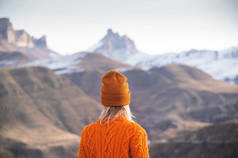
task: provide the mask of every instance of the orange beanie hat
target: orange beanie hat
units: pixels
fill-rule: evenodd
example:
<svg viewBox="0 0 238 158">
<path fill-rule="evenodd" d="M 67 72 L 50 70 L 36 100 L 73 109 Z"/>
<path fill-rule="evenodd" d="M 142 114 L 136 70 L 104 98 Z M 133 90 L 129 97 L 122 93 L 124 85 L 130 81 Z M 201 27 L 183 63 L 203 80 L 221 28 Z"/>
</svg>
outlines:
<svg viewBox="0 0 238 158">
<path fill-rule="evenodd" d="M 105 106 L 122 106 L 130 104 L 130 92 L 128 87 L 127 78 L 127 77 L 116 71 L 112 70 L 111 70 L 104 75 L 102 79 L 101 95 L 101 103 Z"/>
</svg>

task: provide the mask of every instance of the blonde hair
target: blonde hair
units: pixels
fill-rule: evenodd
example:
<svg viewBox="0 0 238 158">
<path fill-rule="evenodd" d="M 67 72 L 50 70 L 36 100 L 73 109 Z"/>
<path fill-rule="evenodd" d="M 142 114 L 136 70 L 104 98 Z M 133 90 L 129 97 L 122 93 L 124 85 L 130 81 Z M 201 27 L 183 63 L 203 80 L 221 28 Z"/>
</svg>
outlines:
<svg viewBox="0 0 238 158">
<path fill-rule="evenodd" d="M 115 120 L 114 119 L 119 116 L 123 116 L 124 117 L 130 121 L 134 122 L 133 118 L 135 118 L 135 117 L 131 112 L 129 105 L 124 105 L 126 106 L 104 106 L 104 107 L 99 117 L 100 121 L 100 123 L 101 125 L 103 120 L 107 120 L 107 122 L 108 124 L 110 119 L 111 119 Z"/>
</svg>

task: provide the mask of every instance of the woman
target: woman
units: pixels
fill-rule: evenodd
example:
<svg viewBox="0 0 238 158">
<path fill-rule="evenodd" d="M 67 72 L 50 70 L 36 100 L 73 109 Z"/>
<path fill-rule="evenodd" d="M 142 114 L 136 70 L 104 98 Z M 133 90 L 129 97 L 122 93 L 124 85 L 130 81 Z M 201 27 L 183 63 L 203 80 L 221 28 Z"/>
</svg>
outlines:
<svg viewBox="0 0 238 158">
<path fill-rule="evenodd" d="M 143 128 L 137 123 L 132 120 L 132 115 L 129 108 L 130 100 L 130 92 L 129 90 L 126 76 L 113 70 L 108 72 L 104 75 L 102 79 L 101 96 L 101 102 L 104 108 L 98 120 L 86 126 L 82 131 L 81 135 L 81 139 L 79 147 L 78 158 L 149 158 L 149 152 L 147 142 L 147 134 L 144 128 Z"/>
</svg>

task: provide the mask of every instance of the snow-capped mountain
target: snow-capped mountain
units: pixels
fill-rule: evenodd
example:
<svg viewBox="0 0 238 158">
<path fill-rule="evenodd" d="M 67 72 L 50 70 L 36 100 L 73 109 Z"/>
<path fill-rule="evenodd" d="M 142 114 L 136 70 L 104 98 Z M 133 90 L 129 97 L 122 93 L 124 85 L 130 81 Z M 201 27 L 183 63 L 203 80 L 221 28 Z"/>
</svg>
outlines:
<svg viewBox="0 0 238 158">
<path fill-rule="evenodd" d="M 231 48 L 219 51 L 203 50 L 197 50 L 193 49 L 188 51 L 186 51 L 179 53 L 170 54 L 156 55 L 152 55 L 150 59 L 146 59 L 138 61 L 137 64 L 145 68 L 150 68 L 156 66 L 160 66 L 168 64 L 183 64 L 196 67 L 211 75 L 215 79 L 227 81 L 233 83 L 236 79 L 238 75 L 238 47 L 233 47 Z"/>
<path fill-rule="evenodd" d="M 160 55 L 150 55 L 137 50 L 135 42 L 125 35 L 121 36 L 117 33 L 115 33 L 109 28 L 106 35 L 97 43 L 93 46 L 88 49 L 88 51 L 100 53 L 108 57 L 128 64 L 135 65 L 139 66 L 145 69 L 148 69 L 152 67 L 159 67 L 168 64 L 183 64 L 196 67 L 204 71 L 212 76 L 213 78 L 226 81 L 233 83 L 237 81 L 234 80 L 238 80 L 238 47 L 232 47 L 228 49 L 219 51 L 213 50 L 200 50 L 192 49 L 188 51 L 184 51 L 179 53 L 168 53 Z"/>
<path fill-rule="evenodd" d="M 146 56 L 148 56 L 147 55 L 137 50 L 137 49 L 133 40 L 132 40 L 125 35 L 120 36 L 119 34 L 112 31 L 112 29 L 108 29 L 106 34 L 99 42 L 95 44 L 86 51 L 92 52 L 96 52 L 102 54 L 107 57 L 117 60 L 121 62 L 133 64 L 136 64 L 136 62 L 131 62 L 140 60 Z"/>
<path fill-rule="evenodd" d="M 96 53 L 102 54 L 107 57 L 127 64 L 134 65 L 140 67 L 144 69 L 149 69 L 153 67 L 159 67 L 168 64 L 182 64 L 196 67 L 209 74 L 216 79 L 222 80 L 233 83 L 238 83 L 238 47 L 231 47 L 231 48 L 219 51 L 213 50 L 200 50 L 192 49 L 188 51 L 184 51 L 179 53 L 167 53 L 159 55 L 151 55 L 144 53 L 140 51 L 136 48 L 135 42 L 125 35 L 120 35 L 114 32 L 110 29 L 108 29 L 106 35 L 97 43 L 84 52 L 77 53 L 70 55 L 61 56 L 57 55 L 49 55 L 48 58 L 31 62 L 28 62 L 28 60 L 18 55 L 14 59 L 8 60 L 2 60 L 6 58 L 6 55 L 0 53 L 0 67 L 9 66 L 45 66 L 55 71 L 59 74 L 62 74 L 72 72 L 83 71 L 83 69 L 79 66 L 81 61 L 89 54 Z M 24 59 L 24 61 L 19 63 L 17 58 Z M 44 42 L 40 44 L 45 45 Z"/>
</svg>

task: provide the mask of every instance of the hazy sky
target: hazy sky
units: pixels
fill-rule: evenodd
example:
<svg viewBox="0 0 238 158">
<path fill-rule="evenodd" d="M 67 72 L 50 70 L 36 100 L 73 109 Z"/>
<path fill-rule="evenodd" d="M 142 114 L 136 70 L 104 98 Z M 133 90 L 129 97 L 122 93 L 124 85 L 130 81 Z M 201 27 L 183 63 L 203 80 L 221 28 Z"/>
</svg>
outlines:
<svg viewBox="0 0 238 158">
<path fill-rule="evenodd" d="M 0 0 L 0 17 L 9 17 L 15 29 L 25 29 L 27 32 L 36 37 L 43 35 L 47 35 L 48 46 L 52 49 L 63 54 L 69 54 L 84 50 L 100 40 L 105 34 L 107 29 L 110 28 L 121 35 L 125 34 L 135 41 L 137 48 L 142 51 L 150 54 L 169 52 L 177 52 L 193 48 L 198 49 L 214 49 L 218 50 L 233 46 L 238 46 L 238 0 Z"/>
</svg>

